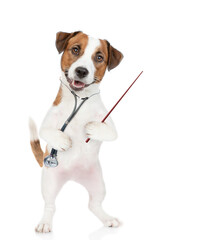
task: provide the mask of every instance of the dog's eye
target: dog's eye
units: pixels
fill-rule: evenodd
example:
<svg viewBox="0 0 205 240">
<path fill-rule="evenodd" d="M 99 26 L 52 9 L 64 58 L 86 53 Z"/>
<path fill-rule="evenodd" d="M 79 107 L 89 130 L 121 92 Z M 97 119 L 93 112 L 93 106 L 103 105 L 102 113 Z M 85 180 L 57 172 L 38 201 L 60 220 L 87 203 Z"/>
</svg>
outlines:
<svg viewBox="0 0 205 240">
<path fill-rule="evenodd" d="M 72 53 L 75 55 L 79 55 L 80 51 L 80 48 L 77 46 L 76 46 L 72 48 Z"/>
<path fill-rule="evenodd" d="M 102 62 L 104 59 L 102 55 L 98 53 L 97 55 L 96 53 L 95 60 L 97 62 Z"/>
</svg>

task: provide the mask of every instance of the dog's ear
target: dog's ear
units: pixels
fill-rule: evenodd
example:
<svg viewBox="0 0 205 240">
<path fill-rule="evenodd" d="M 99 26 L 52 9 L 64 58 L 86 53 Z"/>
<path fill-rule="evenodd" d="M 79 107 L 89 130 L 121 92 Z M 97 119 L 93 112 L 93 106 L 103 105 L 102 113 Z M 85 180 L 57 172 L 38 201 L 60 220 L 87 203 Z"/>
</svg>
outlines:
<svg viewBox="0 0 205 240">
<path fill-rule="evenodd" d="M 65 49 L 69 40 L 70 39 L 82 31 L 78 31 L 76 32 L 70 33 L 62 32 L 58 32 L 56 35 L 56 47 L 59 53 L 59 54 L 63 52 Z"/>
<path fill-rule="evenodd" d="M 117 67 L 123 58 L 123 54 L 119 51 L 110 45 L 110 44 L 107 40 L 108 56 L 108 62 L 107 67 L 108 65 L 108 71 L 112 70 L 113 68 Z"/>
</svg>

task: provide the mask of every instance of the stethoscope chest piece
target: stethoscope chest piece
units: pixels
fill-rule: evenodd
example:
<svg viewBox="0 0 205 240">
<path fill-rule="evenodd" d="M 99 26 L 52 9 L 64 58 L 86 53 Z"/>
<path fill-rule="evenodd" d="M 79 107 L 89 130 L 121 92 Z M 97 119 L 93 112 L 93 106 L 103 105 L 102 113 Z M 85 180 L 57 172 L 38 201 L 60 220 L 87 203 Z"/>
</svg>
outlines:
<svg viewBox="0 0 205 240">
<path fill-rule="evenodd" d="M 49 156 L 45 157 L 44 161 L 44 165 L 47 167 L 49 167 L 53 168 L 58 166 L 57 156 L 55 155 L 47 155 Z"/>
</svg>

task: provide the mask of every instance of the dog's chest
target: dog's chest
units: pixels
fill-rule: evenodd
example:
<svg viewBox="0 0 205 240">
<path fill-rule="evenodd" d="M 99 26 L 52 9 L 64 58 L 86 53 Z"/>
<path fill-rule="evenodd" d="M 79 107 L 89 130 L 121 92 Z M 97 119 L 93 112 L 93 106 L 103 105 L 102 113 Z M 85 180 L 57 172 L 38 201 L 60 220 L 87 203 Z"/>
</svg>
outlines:
<svg viewBox="0 0 205 240">
<path fill-rule="evenodd" d="M 68 151 L 64 152 L 58 152 L 59 161 L 61 161 L 62 167 L 66 169 L 71 168 L 76 169 L 76 163 L 80 163 L 83 168 L 88 165 L 89 166 L 92 161 L 93 157 L 97 154 L 99 149 L 100 143 L 96 142 L 91 142 L 93 143 L 88 144 L 84 141 L 87 139 L 86 133 L 86 129 L 85 127 L 88 122 L 95 121 L 99 121 L 103 118 L 99 114 L 101 108 L 100 104 L 96 104 L 98 101 L 90 101 L 93 99 L 88 99 L 82 106 L 67 126 L 64 132 L 67 136 L 68 135 L 72 142 L 72 147 Z M 70 101 L 70 104 L 63 102 L 58 107 L 58 116 L 57 114 L 58 119 L 57 128 L 60 129 L 73 111 L 74 101 Z M 78 107 L 81 102 L 78 98 Z M 81 171 L 78 166 L 76 171 Z"/>
<path fill-rule="evenodd" d="M 85 137 L 85 126 L 88 122 L 93 121 L 99 121 L 100 119 L 99 114 L 100 108 L 100 104 L 97 104 L 92 101 L 92 99 L 87 99 L 75 114 L 74 116 L 67 126 L 64 132 L 74 139 Z M 72 115 L 74 109 L 74 105 L 75 105 L 74 99 L 70 99 L 70 101 L 68 102 L 62 102 L 58 107 L 58 113 L 56 117 L 58 118 L 57 124 L 57 128 L 60 129 L 68 118 Z M 77 99 L 77 105 L 76 109 L 78 109 L 79 105 L 82 103 L 82 99 Z"/>
</svg>

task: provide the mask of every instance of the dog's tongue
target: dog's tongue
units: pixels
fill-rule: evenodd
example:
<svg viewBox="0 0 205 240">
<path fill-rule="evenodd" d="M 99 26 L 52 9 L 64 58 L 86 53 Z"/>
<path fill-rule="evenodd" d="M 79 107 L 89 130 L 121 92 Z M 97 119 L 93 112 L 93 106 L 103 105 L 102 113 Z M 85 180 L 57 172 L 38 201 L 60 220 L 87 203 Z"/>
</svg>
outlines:
<svg viewBox="0 0 205 240">
<path fill-rule="evenodd" d="M 85 86 L 85 84 L 83 82 L 77 81 L 74 80 L 73 85 L 77 88 L 84 88 Z"/>
</svg>

